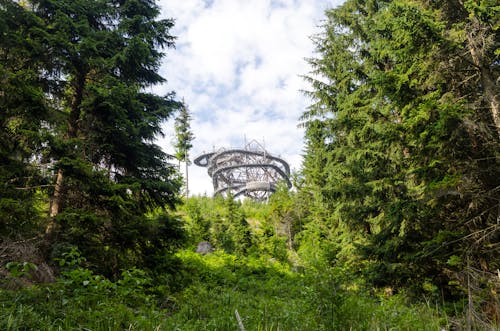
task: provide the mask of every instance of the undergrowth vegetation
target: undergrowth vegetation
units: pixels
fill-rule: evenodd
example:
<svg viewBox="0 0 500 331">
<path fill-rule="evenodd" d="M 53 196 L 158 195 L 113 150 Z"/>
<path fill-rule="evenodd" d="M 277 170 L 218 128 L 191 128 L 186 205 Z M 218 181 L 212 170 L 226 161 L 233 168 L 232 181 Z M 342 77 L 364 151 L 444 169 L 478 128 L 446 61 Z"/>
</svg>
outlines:
<svg viewBox="0 0 500 331">
<path fill-rule="evenodd" d="M 9 245 L 11 251 L 21 250 L 27 254 L 9 255 L 16 257 L 0 269 L 0 330 L 238 330 L 240 322 L 246 330 L 441 330 L 462 329 L 466 305 L 460 301 L 448 303 L 429 292 L 428 296 L 416 297 L 402 290 L 397 291 L 389 287 L 377 288 L 368 283 L 353 267 L 346 263 L 329 263 L 327 251 L 314 240 L 315 229 L 305 227 L 301 235 L 295 235 L 296 229 L 290 226 L 298 212 L 286 209 L 288 193 L 278 191 L 267 204 L 218 198 L 192 197 L 179 206 L 177 214 L 168 217 L 182 228 L 170 226 L 184 240 L 161 255 L 157 252 L 149 264 L 122 269 L 118 276 L 111 277 L 103 275 L 86 257 L 79 247 L 72 246 L 45 264 L 41 264 L 42 258 L 33 258 L 36 250 L 27 243 Z M 204 241 L 212 246 L 211 252 L 196 252 L 198 244 Z M 43 277 L 43 270 L 53 270 L 51 278 Z"/>
<path fill-rule="evenodd" d="M 339 270 L 305 270 L 301 272 L 292 271 L 290 265 L 273 260 L 268 260 L 257 257 L 239 257 L 218 251 L 204 257 L 186 250 L 178 254 L 190 272 L 192 281 L 179 295 L 179 307 L 166 322 L 167 329 L 196 330 L 237 330 L 236 310 L 240 316 L 245 327 L 249 330 L 366 330 L 379 328 L 383 330 L 395 329 L 406 330 L 412 329 L 427 330 L 437 330 L 445 321 L 430 307 L 416 305 L 410 308 L 405 304 L 403 296 L 394 296 L 390 298 L 370 298 L 364 291 L 347 289 L 345 275 Z"/>
<path fill-rule="evenodd" d="M 339 270 L 305 270 L 301 272 L 293 271 L 288 264 L 255 256 L 245 257 L 217 251 L 204 257 L 187 249 L 176 253 L 183 266 L 178 275 L 184 285 L 180 290 L 172 291 L 162 284 L 154 283 L 150 276 L 142 270 L 132 269 L 124 271 L 119 279 L 112 281 L 78 265 L 79 254 L 72 253 L 73 261 L 61 261 L 66 269 L 54 284 L 42 284 L 14 291 L 0 290 L 0 330 L 124 330 L 237 330 L 237 311 L 246 330 L 368 330 L 372 329 L 391 330 L 438 330 L 440 326 L 447 325 L 447 320 L 432 307 L 421 305 L 408 306 L 403 295 L 387 297 L 373 297 L 362 291 L 346 287 L 346 276 Z"/>
</svg>

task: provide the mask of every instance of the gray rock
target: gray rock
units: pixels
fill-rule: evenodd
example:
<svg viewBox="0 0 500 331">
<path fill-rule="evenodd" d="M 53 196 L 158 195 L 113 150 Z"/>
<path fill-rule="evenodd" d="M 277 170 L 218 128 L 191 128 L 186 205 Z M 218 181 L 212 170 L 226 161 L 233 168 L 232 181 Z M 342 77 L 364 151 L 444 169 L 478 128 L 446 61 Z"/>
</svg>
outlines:
<svg viewBox="0 0 500 331">
<path fill-rule="evenodd" d="M 213 252 L 214 251 L 214 247 L 208 242 L 204 241 L 198 244 L 196 249 L 196 253 L 198 253 L 202 255 L 205 255 Z"/>
</svg>

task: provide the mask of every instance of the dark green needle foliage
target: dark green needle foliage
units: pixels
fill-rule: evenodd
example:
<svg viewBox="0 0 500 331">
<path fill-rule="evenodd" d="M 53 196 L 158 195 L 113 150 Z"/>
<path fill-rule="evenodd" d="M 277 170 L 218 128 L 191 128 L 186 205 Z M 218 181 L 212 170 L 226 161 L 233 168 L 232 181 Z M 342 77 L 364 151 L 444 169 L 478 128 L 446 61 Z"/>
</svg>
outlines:
<svg viewBox="0 0 500 331">
<path fill-rule="evenodd" d="M 397 289 L 412 289 L 414 293 L 454 297 L 473 292 L 473 286 L 465 281 L 474 270 L 474 282 L 488 288 L 498 264 L 499 205 L 498 194 L 500 176 L 499 159 L 498 88 L 492 82 L 499 72 L 498 33 L 498 7 L 493 2 L 411 1 L 372 1 L 352 0 L 335 9 L 328 10 L 323 32 L 315 38 L 317 57 L 309 60 L 313 72 L 306 78 L 313 87 L 308 94 L 314 101 L 301 119 L 306 131 L 306 148 L 304 168 L 305 182 L 303 190 L 311 199 L 312 212 L 306 229 L 327 229 L 320 238 L 335 252 L 327 262 L 333 264 L 346 263 L 377 286 L 387 286 Z M 481 300 L 497 300 L 483 296 Z"/>
<path fill-rule="evenodd" d="M 36 208 L 38 198 L 35 190 L 46 184 L 43 180 L 42 175 L 35 165 L 40 163 L 42 144 L 44 140 L 44 124 L 49 114 L 49 109 L 43 93 L 47 83 L 42 73 L 47 64 L 47 59 L 40 39 L 43 35 L 42 22 L 33 14 L 24 10 L 11 1 L 0 1 L 0 164 L 0 235 L 15 236 L 31 233 L 41 229 L 33 229 L 30 225 L 39 226 L 40 216 Z"/>
<path fill-rule="evenodd" d="M 160 219 L 143 216 L 159 208 L 173 207 L 176 202 L 180 184 L 176 170 L 170 163 L 170 159 L 154 141 L 162 134 L 162 125 L 181 105 L 172 92 L 162 96 L 147 92 L 146 88 L 165 81 L 158 73 L 164 49 L 173 46 L 174 38 L 168 33 L 174 22 L 170 19 L 158 19 L 159 7 L 151 1 L 132 0 L 118 1 L 101 1 L 87 0 L 67 1 L 44 0 L 22 2 L 2 1 L 0 27 L 4 36 L 0 45 L 2 88 L 0 97 L 2 134 L 2 182 L 11 184 L 3 186 L 1 210 L 23 209 L 23 213 L 12 212 L 12 217 L 34 219 L 29 210 L 47 210 L 46 232 L 54 255 L 60 254 L 69 245 L 78 245 L 90 265 L 107 274 L 117 274 L 121 268 L 143 263 L 145 247 L 158 232 L 155 228 L 165 226 Z M 24 208 L 23 204 L 34 204 L 38 193 L 46 197 L 43 208 Z M 7 224 L 2 219 L 2 233 L 12 231 L 14 219 Z"/>
<path fill-rule="evenodd" d="M 179 166 L 181 161 L 185 163 L 185 194 L 187 198 L 189 194 L 188 166 L 190 165 L 189 152 L 193 146 L 192 142 L 194 139 L 194 135 L 191 129 L 191 123 L 190 125 L 192 119 L 188 107 L 184 104 L 180 109 L 178 114 L 175 120 L 174 128 L 176 137 L 174 145 L 175 149 L 175 157 L 179 162 Z"/>
</svg>

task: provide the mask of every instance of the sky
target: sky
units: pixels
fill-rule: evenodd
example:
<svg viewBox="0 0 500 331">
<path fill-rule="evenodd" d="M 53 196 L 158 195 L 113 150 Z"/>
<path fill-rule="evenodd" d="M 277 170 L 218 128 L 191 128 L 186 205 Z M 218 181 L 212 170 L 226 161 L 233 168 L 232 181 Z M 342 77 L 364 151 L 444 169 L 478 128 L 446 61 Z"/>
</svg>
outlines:
<svg viewBox="0 0 500 331">
<path fill-rule="evenodd" d="M 289 163 L 292 170 L 300 170 L 304 148 L 303 129 L 298 127 L 300 117 L 311 101 L 301 92 L 310 88 L 301 76 L 309 74 L 310 68 L 305 59 L 314 56 L 314 46 L 310 37 L 320 32 L 325 9 L 337 6 L 343 0 L 160 0 L 162 17 L 175 18 L 175 25 L 171 32 L 177 38 L 175 49 L 169 49 L 160 71 L 167 83 L 154 88 L 154 92 L 163 95 L 173 90 L 187 104 L 192 117 L 191 128 L 195 136 L 190 154 L 192 160 L 201 154 L 222 147 L 244 147 L 246 141 L 255 140 L 264 146 L 269 153 L 282 157 Z M 211 195 L 213 191 L 212 182 L 205 169 L 192 164 L 189 168 L 189 195 Z M 173 155 L 175 136 L 172 121 L 165 124 L 165 136 L 157 142 L 168 153 Z"/>
</svg>

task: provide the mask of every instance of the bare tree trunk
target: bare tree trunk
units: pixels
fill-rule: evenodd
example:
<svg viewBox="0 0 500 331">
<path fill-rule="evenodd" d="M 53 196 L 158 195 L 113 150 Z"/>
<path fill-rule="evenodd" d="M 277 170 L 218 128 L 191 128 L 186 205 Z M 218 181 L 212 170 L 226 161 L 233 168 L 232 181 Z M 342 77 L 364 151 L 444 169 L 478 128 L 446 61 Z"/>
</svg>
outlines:
<svg viewBox="0 0 500 331">
<path fill-rule="evenodd" d="M 49 236 L 52 232 L 55 224 L 54 220 L 58 213 L 60 208 L 60 200 L 63 182 L 63 173 L 62 169 L 58 169 L 56 176 L 56 179 L 53 196 L 51 200 L 49 214 L 50 219 L 45 232 Z"/>
<path fill-rule="evenodd" d="M 190 197 L 189 196 L 189 189 L 188 182 L 189 184 L 188 177 L 188 166 L 189 160 L 187 155 L 186 154 L 185 162 L 185 166 L 186 176 L 185 174 L 186 182 L 186 198 Z"/>
<path fill-rule="evenodd" d="M 485 97 L 489 104 L 494 123 L 495 123 L 497 133 L 500 139 L 500 101 L 497 92 L 497 88 L 490 71 L 481 67 L 481 75 L 483 86 L 485 90 Z"/>
<path fill-rule="evenodd" d="M 495 79 L 493 74 L 489 68 L 490 63 L 484 63 L 485 60 L 484 55 L 485 50 L 484 49 L 485 45 L 481 45 L 481 41 L 484 44 L 487 37 L 485 29 L 481 27 L 479 22 L 473 22 L 474 28 L 473 26 L 474 32 L 470 31 L 467 34 L 468 45 L 472 60 L 474 64 L 478 69 L 485 98 L 490 107 L 491 116 L 493 120 L 499 139 L 500 137 L 500 101 L 498 95 L 498 91 Z"/>
<path fill-rule="evenodd" d="M 293 221 L 291 217 L 289 217 L 286 222 L 287 222 L 286 228 L 287 234 L 287 245 L 289 250 L 292 250 L 293 248 L 292 231 L 292 223 Z"/>
</svg>

